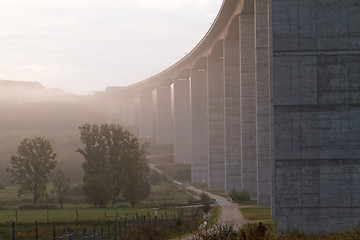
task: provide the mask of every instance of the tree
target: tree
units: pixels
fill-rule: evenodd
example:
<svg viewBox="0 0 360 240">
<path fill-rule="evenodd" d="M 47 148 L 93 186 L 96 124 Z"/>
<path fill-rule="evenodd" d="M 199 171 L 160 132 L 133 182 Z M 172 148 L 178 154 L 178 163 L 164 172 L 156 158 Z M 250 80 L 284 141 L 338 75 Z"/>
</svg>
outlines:
<svg viewBox="0 0 360 240">
<path fill-rule="evenodd" d="M 12 183 L 21 184 L 18 193 L 20 195 L 26 192 L 29 192 L 33 194 L 33 203 L 36 204 L 40 200 L 46 197 L 46 185 L 48 182 L 48 176 L 55 167 L 56 163 L 55 159 L 57 154 L 53 152 L 53 149 L 49 141 L 43 137 L 36 137 L 32 139 L 27 138 L 23 139 L 19 146 L 16 155 L 11 156 L 11 168 L 6 169 L 10 176 Z"/>
<path fill-rule="evenodd" d="M 150 186 L 148 178 L 149 173 L 149 169 L 147 163 L 145 159 L 146 147 L 148 145 L 140 145 L 136 138 L 134 138 L 132 143 L 129 147 L 129 152 L 125 162 L 124 171 L 125 169 L 124 176 L 124 184 L 122 194 L 127 200 L 129 200 L 133 208 L 140 200 L 149 196 L 150 192 Z"/>
<path fill-rule="evenodd" d="M 69 179 L 65 176 L 64 172 L 59 169 L 58 168 L 55 172 L 54 170 L 53 178 L 53 182 L 55 189 L 56 195 L 60 205 L 61 209 L 63 209 L 64 198 L 68 193 L 70 189 Z"/>
<path fill-rule="evenodd" d="M 141 145 L 136 137 L 132 134 L 118 125 L 110 124 L 102 124 L 100 127 L 96 125 L 86 124 L 80 127 L 80 140 L 85 144 L 85 148 L 76 150 L 83 156 L 85 160 L 83 164 L 84 174 L 84 192 L 88 199 L 94 204 L 100 207 L 104 207 L 109 200 L 115 201 L 115 197 L 122 193 L 126 195 L 130 190 L 130 184 L 136 190 L 131 194 L 138 196 L 135 198 L 141 198 L 148 195 L 149 190 L 140 193 L 137 186 L 141 186 L 146 189 L 148 171 L 148 167 L 145 161 L 145 145 Z M 138 182 L 133 177 L 140 179 L 142 181 Z"/>
</svg>

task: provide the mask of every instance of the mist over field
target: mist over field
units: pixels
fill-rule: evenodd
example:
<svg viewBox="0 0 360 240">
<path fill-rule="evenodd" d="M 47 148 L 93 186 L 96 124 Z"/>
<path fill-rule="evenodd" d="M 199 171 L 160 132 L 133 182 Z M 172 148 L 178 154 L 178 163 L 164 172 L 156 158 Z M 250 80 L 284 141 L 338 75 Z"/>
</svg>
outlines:
<svg viewBox="0 0 360 240">
<path fill-rule="evenodd" d="M 80 154 L 74 151 L 81 146 L 79 138 L 79 131 L 78 127 L 86 123 L 97 124 L 105 123 L 107 121 L 106 114 L 106 108 L 101 98 L 95 95 L 81 96 L 66 93 L 59 89 L 45 89 L 41 84 L 34 82 L 26 82 L 8 81 L 0 80 L 0 181 L 7 184 L 9 180 L 8 174 L 5 170 L 9 165 L 11 156 L 15 154 L 21 140 L 27 137 L 43 136 L 49 139 L 57 155 L 58 166 L 69 176 L 72 182 L 81 182 L 83 171 L 80 164 L 84 161 Z"/>
</svg>

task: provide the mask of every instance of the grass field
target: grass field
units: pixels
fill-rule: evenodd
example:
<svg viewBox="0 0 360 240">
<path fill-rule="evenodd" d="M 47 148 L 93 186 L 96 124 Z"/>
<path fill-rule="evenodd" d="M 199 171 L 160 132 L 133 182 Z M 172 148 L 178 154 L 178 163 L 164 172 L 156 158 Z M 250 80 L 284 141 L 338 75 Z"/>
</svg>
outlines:
<svg viewBox="0 0 360 240">
<path fill-rule="evenodd" d="M 240 206 L 240 210 L 246 220 L 258 221 L 267 222 L 271 221 L 271 208 L 267 207 L 261 207 L 254 205 L 253 206 L 241 207 Z"/>
</svg>

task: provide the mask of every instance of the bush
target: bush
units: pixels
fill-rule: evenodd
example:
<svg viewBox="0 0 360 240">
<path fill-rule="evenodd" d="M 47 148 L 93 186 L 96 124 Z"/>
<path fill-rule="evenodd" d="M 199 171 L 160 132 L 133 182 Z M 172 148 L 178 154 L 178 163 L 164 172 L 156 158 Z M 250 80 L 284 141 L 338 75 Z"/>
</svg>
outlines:
<svg viewBox="0 0 360 240">
<path fill-rule="evenodd" d="M 149 180 L 152 185 L 157 185 L 162 179 L 162 174 L 155 170 L 151 170 L 150 174 L 149 175 Z"/>
<path fill-rule="evenodd" d="M 201 202 L 203 206 L 202 208 L 205 213 L 208 213 L 211 209 L 210 202 L 211 204 L 211 199 L 208 194 L 207 194 L 203 192 L 200 195 L 200 202 Z"/>
<path fill-rule="evenodd" d="M 231 194 L 229 194 L 232 200 L 235 201 L 251 201 L 250 196 L 248 192 L 244 190 L 238 192 L 234 189 L 229 193 Z"/>
</svg>

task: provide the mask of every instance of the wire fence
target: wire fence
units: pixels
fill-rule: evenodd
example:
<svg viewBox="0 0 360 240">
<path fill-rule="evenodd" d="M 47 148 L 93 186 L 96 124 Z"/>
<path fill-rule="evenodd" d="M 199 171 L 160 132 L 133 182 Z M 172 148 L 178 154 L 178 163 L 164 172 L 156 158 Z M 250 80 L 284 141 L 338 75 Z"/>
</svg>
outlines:
<svg viewBox="0 0 360 240">
<path fill-rule="evenodd" d="M 167 214 L 166 212 L 159 217 L 155 211 L 155 215 L 147 214 L 136 214 L 131 216 L 126 214 L 121 217 L 118 213 L 114 214 L 105 214 L 105 221 L 93 223 L 90 228 L 91 222 L 86 222 L 82 224 L 72 223 L 43 223 L 35 221 L 31 231 L 31 226 L 26 230 L 24 230 L 21 223 L 11 222 L 11 236 L 13 240 L 22 239 L 33 239 L 37 240 L 54 239 L 64 239 L 68 240 L 83 239 L 96 239 L 117 240 L 122 239 L 130 233 L 135 231 L 140 227 L 146 225 L 158 226 L 162 227 L 167 226 L 180 226 L 182 222 L 193 222 L 199 211 L 198 209 L 193 209 L 190 211 L 185 212 L 180 210 L 176 213 Z"/>
</svg>

